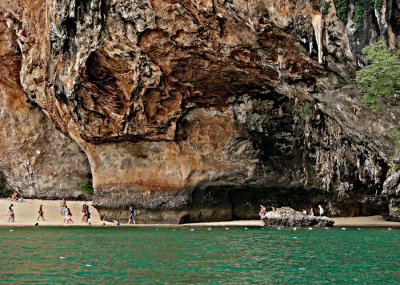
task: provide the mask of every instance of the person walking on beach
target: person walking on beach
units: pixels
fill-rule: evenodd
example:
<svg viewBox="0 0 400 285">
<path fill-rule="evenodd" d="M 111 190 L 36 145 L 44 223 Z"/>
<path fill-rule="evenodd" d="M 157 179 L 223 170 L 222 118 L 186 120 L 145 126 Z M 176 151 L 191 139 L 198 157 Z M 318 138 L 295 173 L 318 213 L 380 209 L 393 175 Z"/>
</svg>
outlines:
<svg viewBox="0 0 400 285">
<path fill-rule="evenodd" d="M 82 217 L 81 223 L 86 222 L 88 222 L 87 215 L 87 211 L 86 204 L 83 204 L 82 207 L 81 211 Z"/>
<path fill-rule="evenodd" d="M 134 214 L 134 210 L 132 206 L 130 206 L 130 210 L 129 214 L 130 214 L 128 222 L 129 225 L 131 221 L 132 221 L 134 225 L 136 224 Z"/>
<path fill-rule="evenodd" d="M 91 216 L 89 209 L 89 205 L 86 205 L 86 220 L 89 224 L 90 226 L 89 220 Z"/>
<path fill-rule="evenodd" d="M 67 208 L 65 199 L 63 198 L 65 197 L 63 197 L 60 203 L 61 211 L 61 215 L 65 215 L 66 208 Z"/>
<path fill-rule="evenodd" d="M 12 203 L 9 208 L 8 215 L 9 219 L 8 217 L 8 222 L 15 222 L 15 220 L 14 207 Z"/>
<path fill-rule="evenodd" d="M 324 212 L 324 210 L 322 206 L 320 205 L 318 205 L 319 209 L 319 215 L 322 216 L 323 216 Z"/>
<path fill-rule="evenodd" d="M 66 206 L 64 218 L 64 223 L 71 223 L 69 222 L 73 223 L 71 216 L 72 218 L 72 214 L 69 208 L 67 207 Z"/>
<path fill-rule="evenodd" d="M 37 219 L 38 222 L 41 217 L 43 221 L 45 221 L 44 216 L 44 214 L 43 209 L 41 204 L 38 212 L 39 215 Z"/>
</svg>

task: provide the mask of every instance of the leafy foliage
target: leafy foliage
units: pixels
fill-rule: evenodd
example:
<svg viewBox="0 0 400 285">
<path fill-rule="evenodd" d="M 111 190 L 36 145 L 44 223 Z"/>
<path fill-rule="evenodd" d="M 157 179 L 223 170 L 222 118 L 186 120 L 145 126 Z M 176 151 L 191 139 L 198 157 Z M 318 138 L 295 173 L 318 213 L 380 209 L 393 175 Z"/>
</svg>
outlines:
<svg viewBox="0 0 400 285">
<path fill-rule="evenodd" d="M 359 89 L 364 92 L 363 101 L 366 105 L 374 110 L 378 110 L 380 105 L 381 96 L 393 96 L 400 87 L 400 65 L 399 58 L 400 54 L 398 50 L 391 54 L 382 40 L 376 43 L 363 49 L 363 53 L 365 56 L 365 60 L 370 64 L 357 72 L 356 81 Z"/>
<path fill-rule="evenodd" d="M 76 185 L 81 189 L 83 193 L 88 194 L 92 194 L 94 193 L 93 184 L 92 186 L 92 181 L 88 180 L 88 181 L 75 182 Z"/>
<path fill-rule="evenodd" d="M 0 191 L 3 192 L 4 195 L 7 196 L 11 195 L 12 191 L 13 190 L 8 189 L 5 184 L 4 181 L 0 181 Z"/>
<path fill-rule="evenodd" d="M 322 14 L 325 15 L 328 13 L 330 6 L 331 8 L 331 3 L 328 1 L 322 0 L 320 3 L 320 7 L 319 7 Z"/>
<path fill-rule="evenodd" d="M 354 26 L 358 32 L 359 31 L 370 6 L 371 5 L 380 12 L 385 1 L 383 0 L 354 0 L 354 13 L 355 13 L 353 21 L 354 21 Z M 339 19 L 344 22 L 347 22 L 348 18 L 347 17 L 349 10 L 350 0 L 334 0 L 335 7 L 336 9 L 336 13 Z"/>
<path fill-rule="evenodd" d="M 312 115 L 312 110 L 310 106 L 308 101 L 306 101 L 303 108 L 300 112 L 300 113 L 303 118 L 307 117 L 311 117 Z"/>
<path fill-rule="evenodd" d="M 346 22 L 349 8 L 349 0 L 334 0 L 335 7 L 336 9 L 336 13 L 340 20 L 344 22 Z"/>
<path fill-rule="evenodd" d="M 354 1 L 354 13 L 355 11 L 354 20 L 354 25 L 357 31 L 359 31 L 360 30 L 364 19 L 369 7 L 370 1 L 368 0 L 356 0 L 358 1 Z"/>
</svg>

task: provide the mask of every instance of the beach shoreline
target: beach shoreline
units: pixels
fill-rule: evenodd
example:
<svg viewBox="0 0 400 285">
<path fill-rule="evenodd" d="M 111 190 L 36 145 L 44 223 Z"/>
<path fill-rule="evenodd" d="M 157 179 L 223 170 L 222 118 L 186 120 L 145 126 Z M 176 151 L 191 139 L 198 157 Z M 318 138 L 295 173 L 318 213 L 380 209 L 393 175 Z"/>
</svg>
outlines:
<svg viewBox="0 0 400 285">
<path fill-rule="evenodd" d="M 63 217 L 60 212 L 60 200 L 49 200 L 27 199 L 22 202 L 12 201 L 9 199 L 0 199 L 0 226 L 33 226 L 37 223 L 41 226 L 114 226 L 113 222 L 101 221 L 100 216 L 97 211 L 92 205 L 91 201 L 67 201 L 68 208 L 69 206 L 73 214 L 72 218 L 75 222 L 69 224 L 63 223 Z M 334 227 L 400 227 L 400 222 L 395 222 L 387 221 L 379 214 L 374 216 L 344 217 L 333 217 L 335 222 Z M 237 226 L 260 227 L 264 226 L 262 220 L 236 220 L 234 221 L 204 222 L 200 223 L 174 224 L 132 224 L 120 223 L 120 226 L 137 227 L 218 227 Z M 81 223 L 81 209 L 83 204 L 88 204 L 91 214 L 90 224 L 86 223 Z M 8 222 L 8 208 L 10 204 L 14 204 L 16 220 L 15 222 Z M 37 221 L 39 205 L 43 205 L 45 221 Z"/>
</svg>

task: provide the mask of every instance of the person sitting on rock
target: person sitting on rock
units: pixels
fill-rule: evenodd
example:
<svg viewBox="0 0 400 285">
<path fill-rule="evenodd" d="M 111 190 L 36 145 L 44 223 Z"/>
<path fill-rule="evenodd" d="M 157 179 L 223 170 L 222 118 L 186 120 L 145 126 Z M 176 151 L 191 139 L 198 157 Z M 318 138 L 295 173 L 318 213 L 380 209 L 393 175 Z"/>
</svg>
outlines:
<svg viewBox="0 0 400 285">
<path fill-rule="evenodd" d="M 262 205 L 261 204 L 261 208 L 259 214 L 259 215 L 261 218 L 262 219 L 265 217 L 266 213 L 266 207 Z"/>
<path fill-rule="evenodd" d="M 302 212 L 302 213 L 305 217 L 307 214 L 306 209 L 303 209 Z"/>
<path fill-rule="evenodd" d="M 18 194 L 15 190 L 11 198 L 11 199 L 15 201 L 18 201 Z"/>
<path fill-rule="evenodd" d="M 312 206 L 310 206 L 310 211 L 309 216 L 314 216 L 314 210 Z"/>
<path fill-rule="evenodd" d="M 324 210 L 322 206 L 320 205 L 318 205 L 319 209 L 319 215 L 322 216 L 323 216 L 324 212 Z"/>
</svg>

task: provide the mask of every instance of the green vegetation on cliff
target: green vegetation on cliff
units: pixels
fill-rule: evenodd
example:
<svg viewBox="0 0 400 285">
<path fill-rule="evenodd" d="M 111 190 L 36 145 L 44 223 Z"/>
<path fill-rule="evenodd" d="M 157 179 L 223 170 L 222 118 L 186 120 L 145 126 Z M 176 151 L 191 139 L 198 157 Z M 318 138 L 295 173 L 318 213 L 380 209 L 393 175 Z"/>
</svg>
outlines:
<svg viewBox="0 0 400 285">
<path fill-rule="evenodd" d="M 379 11 L 381 10 L 384 4 L 384 0 L 353 0 L 354 8 L 354 18 L 353 18 L 355 30 L 359 31 L 362 25 L 364 19 L 368 12 L 368 10 L 371 6 Z M 334 0 L 336 10 L 336 14 L 342 22 L 347 22 L 348 18 L 348 14 L 350 6 L 350 0 Z M 327 7 L 325 3 L 322 7 Z M 327 13 L 327 9 L 325 13 Z"/>
<path fill-rule="evenodd" d="M 369 65 L 358 71 L 357 72 L 356 79 L 358 87 L 364 93 L 363 102 L 374 110 L 378 110 L 380 108 L 381 96 L 393 96 L 400 87 L 400 65 L 399 58 L 400 54 L 399 51 L 393 51 L 391 54 L 382 40 L 376 43 L 363 49 L 363 53 L 365 56 L 365 60 Z"/>
<path fill-rule="evenodd" d="M 84 194 L 92 194 L 94 193 L 93 184 L 92 186 L 92 181 L 89 180 L 87 181 L 76 182 L 75 184 L 81 189 Z"/>
<path fill-rule="evenodd" d="M 363 101 L 366 105 L 375 111 L 380 109 L 381 97 L 384 96 L 388 97 L 393 96 L 400 88 L 400 63 L 399 59 L 400 55 L 399 49 L 390 53 L 383 41 L 380 41 L 363 49 L 363 53 L 365 56 L 365 61 L 370 64 L 358 71 L 356 77 L 357 84 L 359 89 L 364 92 Z M 389 136 L 396 144 L 395 152 L 400 153 L 400 125 L 393 130 Z"/>
</svg>

